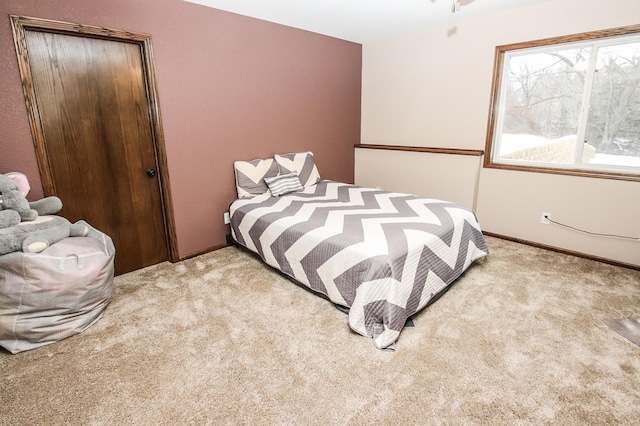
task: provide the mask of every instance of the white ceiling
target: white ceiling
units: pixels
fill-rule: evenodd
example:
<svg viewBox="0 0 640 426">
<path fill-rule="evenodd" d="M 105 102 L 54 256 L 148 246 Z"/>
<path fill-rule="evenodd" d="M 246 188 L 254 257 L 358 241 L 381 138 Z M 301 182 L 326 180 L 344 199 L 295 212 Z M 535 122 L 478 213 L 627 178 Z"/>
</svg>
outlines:
<svg viewBox="0 0 640 426">
<path fill-rule="evenodd" d="M 472 17 L 548 0 L 458 0 L 461 6 L 458 12 L 452 13 L 453 0 L 184 0 L 218 9 L 306 30 L 362 44 L 411 32 L 437 25 L 448 25 Z"/>
</svg>

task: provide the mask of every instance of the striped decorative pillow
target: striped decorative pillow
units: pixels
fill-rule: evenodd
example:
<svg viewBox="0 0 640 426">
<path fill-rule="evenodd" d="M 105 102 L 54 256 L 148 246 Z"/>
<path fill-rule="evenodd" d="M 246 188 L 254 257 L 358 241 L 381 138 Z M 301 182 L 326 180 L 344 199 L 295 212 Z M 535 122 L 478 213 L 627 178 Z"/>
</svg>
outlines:
<svg viewBox="0 0 640 426">
<path fill-rule="evenodd" d="M 277 162 L 280 174 L 285 175 L 283 174 L 296 173 L 301 183 L 305 188 L 309 186 L 317 184 L 321 179 L 317 168 L 315 164 L 314 156 L 312 152 L 305 152 L 301 153 L 291 153 L 279 155 L 275 155 L 275 161 Z"/>
<path fill-rule="evenodd" d="M 278 166 L 274 159 L 258 159 L 250 161 L 234 161 L 234 168 L 238 198 L 250 198 L 259 195 L 269 194 L 269 190 L 263 179 L 267 177 L 273 177 L 278 175 Z"/>
<path fill-rule="evenodd" d="M 279 196 L 304 189 L 303 188 L 300 181 L 298 177 L 295 173 L 288 173 L 290 174 L 279 175 L 275 177 L 266 178 L 264 179 L 273 196 Z"/>
</svg>

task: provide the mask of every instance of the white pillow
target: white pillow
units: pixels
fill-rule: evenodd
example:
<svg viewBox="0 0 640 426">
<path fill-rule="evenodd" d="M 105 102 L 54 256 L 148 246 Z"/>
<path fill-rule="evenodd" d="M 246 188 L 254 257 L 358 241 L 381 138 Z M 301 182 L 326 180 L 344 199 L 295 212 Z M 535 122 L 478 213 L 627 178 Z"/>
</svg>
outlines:
<svg viewBox="0 0 640 426">
<path fill-rule="evenodd" d="M 291 173 L 295 173 L 298 177 L 303 187 L 306 187 L 317 184 L 321 179 L 317 167 L 316 168 L 314 157 L 312 152 L 304 152 L 302 153 L 290 153 L 279 155 L 275 155 L 275 160 L 278 165 L 279 173 L 283 175 Z"/>
<path fill-rule="evenodd" d="M 287 174 L 281 175 L 264 179 L 273 196 L 279 196 L 304 189 L 303 188 L 300 181 L 298 177 L 295 173 L 291 173 Z"/>
<path fill-rule="evenodd" d="M 278 175 L 278 166 L 274 159 L 258 159 L 250 161 L 234 161 L 234 168 L 238 198 L 250 198 L 259 195 L 269 194 L 269 190 L 264 180 L 265 177 L 272 177 Z"/>
</svg>

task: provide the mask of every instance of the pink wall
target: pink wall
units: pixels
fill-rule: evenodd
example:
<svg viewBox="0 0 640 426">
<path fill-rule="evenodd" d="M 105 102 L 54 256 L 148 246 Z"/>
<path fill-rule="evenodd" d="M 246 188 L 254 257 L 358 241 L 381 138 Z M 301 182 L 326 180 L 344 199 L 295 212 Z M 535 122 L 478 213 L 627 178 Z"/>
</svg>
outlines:
<svg viewBox="0 0 640 426">
<path fill-rule="evenodd" d="M 22 92 L 8 13 L 147 33 L 151 34 L 169 170 L 180 257 L 184 257 L 224 243 L 228 228 L 223 222 L 223 214 L 235 196 L 232 161 L 271 157 L 274 153 L 313 150 L 322 178 L 353 183 L 354 144 L 360 142 L 361 45 L 212 9 L 179 0 L 108 0 L 100 2 L 81 0 L 60 0 L 52 3 L 35 0 L 3 0 L 0 4 L 0 88 L 0 172 L 21 171 L 27 174 L 33 189 L 28 198 L 37 199 L 43 195 Z"/>
</svg>

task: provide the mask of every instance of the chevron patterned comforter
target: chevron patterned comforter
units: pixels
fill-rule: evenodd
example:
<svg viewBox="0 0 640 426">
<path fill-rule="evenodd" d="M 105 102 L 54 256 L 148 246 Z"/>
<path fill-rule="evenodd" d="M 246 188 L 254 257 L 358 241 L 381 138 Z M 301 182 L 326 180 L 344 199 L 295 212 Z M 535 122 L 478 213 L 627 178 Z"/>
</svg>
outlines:
<svg viewBox="0 0 640 426">
<path fill-rule="evenodd" d="M 313 290 L 325 295 L 336 304 L 349 307 L 349 326 L 358 333 L 372 338 L 378 349 L 392 349 L 407 319 L 423 308 L 436 296 L 443 291 L 476 260 L 488 254 L 488 249 L 474 213 L 464 207 L 444 201 L 324 180 L 303 190 L 278 197 L 263 195 L 234 201 L 230 207 L 232 237 L 236 242 L 259 255 L 265 262 Z"/>
</svg>

